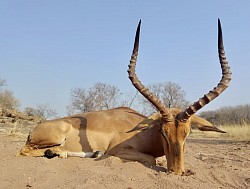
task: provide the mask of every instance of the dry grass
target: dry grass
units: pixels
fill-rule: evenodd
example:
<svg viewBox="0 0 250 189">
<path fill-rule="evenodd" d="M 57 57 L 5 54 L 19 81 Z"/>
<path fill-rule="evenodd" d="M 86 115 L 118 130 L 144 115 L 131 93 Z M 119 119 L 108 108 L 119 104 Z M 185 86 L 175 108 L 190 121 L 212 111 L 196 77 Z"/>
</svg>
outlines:
<svg viewBox="0 0 250 189">
<path fill-rule="evenodd" d="M 222 130 L 228 132 L 226 133 L 208 132 L 204 132 L 194 129 L 192 131 L 192 135 L 197 136 L 207 137 L 218 138 L 226 138 L 234 140 L 246 141 L 250 141 L 250 125 L 246 124 L 242 124 L 244 125 L 230 125 L 216 126 Z"/>
</svg>

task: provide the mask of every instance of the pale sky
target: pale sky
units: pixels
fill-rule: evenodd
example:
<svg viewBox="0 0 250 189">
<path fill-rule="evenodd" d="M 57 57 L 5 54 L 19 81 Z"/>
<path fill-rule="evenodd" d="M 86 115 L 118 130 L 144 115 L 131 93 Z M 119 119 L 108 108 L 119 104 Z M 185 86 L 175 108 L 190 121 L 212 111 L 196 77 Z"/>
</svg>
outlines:
<svg viewBox="0 0 250 189">
<path fill-rule="evenodd" d="M 168 81 L 178 83 L 187 93 L 187 100 L 192 102 L 196 101 L 215 86 L 221 78 L 221 72 L 217 52 L 217 19 L 221 18 L 224 40 L 225 52 L 233 73 L 229 88 L 218 98 L 201 110 L 213 110 L 227 105 L 250 104 L 250 89 L 249 85 L 250 75 L 250 0 L 211 0 L 207 1 L 193 0 L 172 1 L 162 0 L 157 1 L 135 0 L 118 1 L 114 0 L 83 0 L 40 0 L 0 0 L 0 78 L 7 80 L 8 88 L 14 92 L 14 96 L 21 102 L 21 108 L 38 104 L 48 104 L 57 111 L 60 116 L 66 115 L 66 107 L 70 102 L 70 90 L 78 87 L 87 88 L 93 86 L 97 81 L 117 86 L 122 92 L 135 93 L 127 75 L 127 67 L 131 55 L 136 28 L 139 20 L 142 19 L 140 46 L 137 67 L 137 72 L 140 79 L 145 85 Z"/>
</svg>

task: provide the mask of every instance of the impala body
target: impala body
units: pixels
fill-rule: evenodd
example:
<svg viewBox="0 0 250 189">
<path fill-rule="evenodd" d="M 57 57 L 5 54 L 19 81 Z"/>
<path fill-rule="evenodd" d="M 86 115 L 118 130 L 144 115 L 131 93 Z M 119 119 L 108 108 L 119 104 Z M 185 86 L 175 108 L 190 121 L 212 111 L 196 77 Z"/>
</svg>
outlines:
<svg viewBox="0 0 250 189">
<path fill-rule="evenodd" d="M 222 72 L 222 78 L 216 87 L 193 104 L 184 110 L 173 108 L 167 109 L 159 99 L 144 86 L 139 80 L 135 72 L 136 61 L 138 54 L 140 29 L 141 21 L 138 25 L 135 40 L 134 47 L 129 66 L 129 78 L 136 89 L 150 102 L 154 105 L 159 112 L 149 117 L 146 117 L 131 109 L 123 107 L 109 110 L 85 113 L 45 122 L 37 126 L 29 135 L 26 145 L 20 150 L 19 154 L 27 156 L 45 156 L 47 151 L 62 157 L 72 156 L 87 157 L 91 157 L 97 151 L 101 151 L 106 154 L 115 156 L 124 161 L 137 161 L 149 165 L 155 165 L 155 157 L 165 155 L 167 159 L 167 167 L 169 172 L 173 172 L 182 175 L 186 173 L 184 165 L 184 150 L 186 139 L 189 134 L 192 125 L 203 131 L 223 132 L 204 119 L 195 115 L 195 113 L 222 93 L 228 86 L 231 76 L 230 68 L 226 59 L 224 51 L 220 21 L 218 21 L 218 48 L 219 56 Z"/>
<path fill-rule="evenodd" d="M 129 108 L 123 107 L 109 110 L 83 113 L 72 116 L 44 122 L 35 127 L 28 137 L 25 147 L 21 149 L 20 154 L 30 156 L 44 156 L 45 151 L 49 149 L 54 153 L 59 155 L 60 157 L 75 156 L 88 157 L 93 155 L 93 153 L 88 153 L 99 151 L 107 153 L 111 149 L 118 145 L 120 143 L 132 137 L 135 133 L 125 133 L 134 127 L 146 117 Z"/>
</svg>

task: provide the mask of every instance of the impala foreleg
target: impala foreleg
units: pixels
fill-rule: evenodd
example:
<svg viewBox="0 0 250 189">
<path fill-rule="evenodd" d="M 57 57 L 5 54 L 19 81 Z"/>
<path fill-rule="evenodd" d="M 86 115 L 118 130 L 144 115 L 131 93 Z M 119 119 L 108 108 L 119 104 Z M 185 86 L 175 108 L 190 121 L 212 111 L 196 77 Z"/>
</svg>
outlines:
<svg viewBox="0 0 250 189">
<path fill-rule="evenodd" d="M 143 164 L 147 166 L 154 166 L 156 165 L 156 161 L 154 157 L 150 155 L 143 153 L 142 153 L 131 147 L 127 148 L 124 148 L 118 151 L 117 153 L 113 154 L 111 154 L 121 159 L 123 162 L 136 161 Z"/>
<path fill-rule="evenodd" d="M 77 157 L 88 158 L 92 158 L 101 157 L 99 156 L 103 155 L 103 153 L 99 151 L 95 151 L 97 152 L 67 152 L 67 156 L 70 157 Z"/>
<path fill-rule="evenodd" d="M 16 154 L 18 156 L 26 156 L 41 157 L 45 157 L 49 158 L 58 157 L 63 158 L 72 157 L 91 158 L 95 158 L 101 156 L 103 153 L 99 151 L 93 152 L 73 152 L 65 150 L 62 146 L 56 146 L 47 148 L 37 149 L 33 147 L 27 146 L 26 146 L 20 150 L 21 151 Z"/>
</svg>

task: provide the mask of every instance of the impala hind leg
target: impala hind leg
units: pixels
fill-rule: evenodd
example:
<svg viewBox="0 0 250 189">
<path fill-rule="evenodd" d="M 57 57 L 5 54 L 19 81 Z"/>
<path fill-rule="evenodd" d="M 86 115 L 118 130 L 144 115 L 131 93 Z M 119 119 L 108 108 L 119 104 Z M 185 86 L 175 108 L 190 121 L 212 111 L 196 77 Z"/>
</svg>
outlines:
<svg viewBox="0 0 250 189">
<path fill-rule="evenodd" d="M 41 148 L 39 149 L 35 147 L 32 147 L 27 145 L 21 149 L 16 155 L 17 156 L 23 156 L 40 157 L 47 157 L 51 158 L 52 154 L 54 154 L 54 158 L 56 156 L 64 158 L 68 157 L 67 156 L 67 151 L 61 146 L 57 146 L 45 148 Z"/>
</svg>

